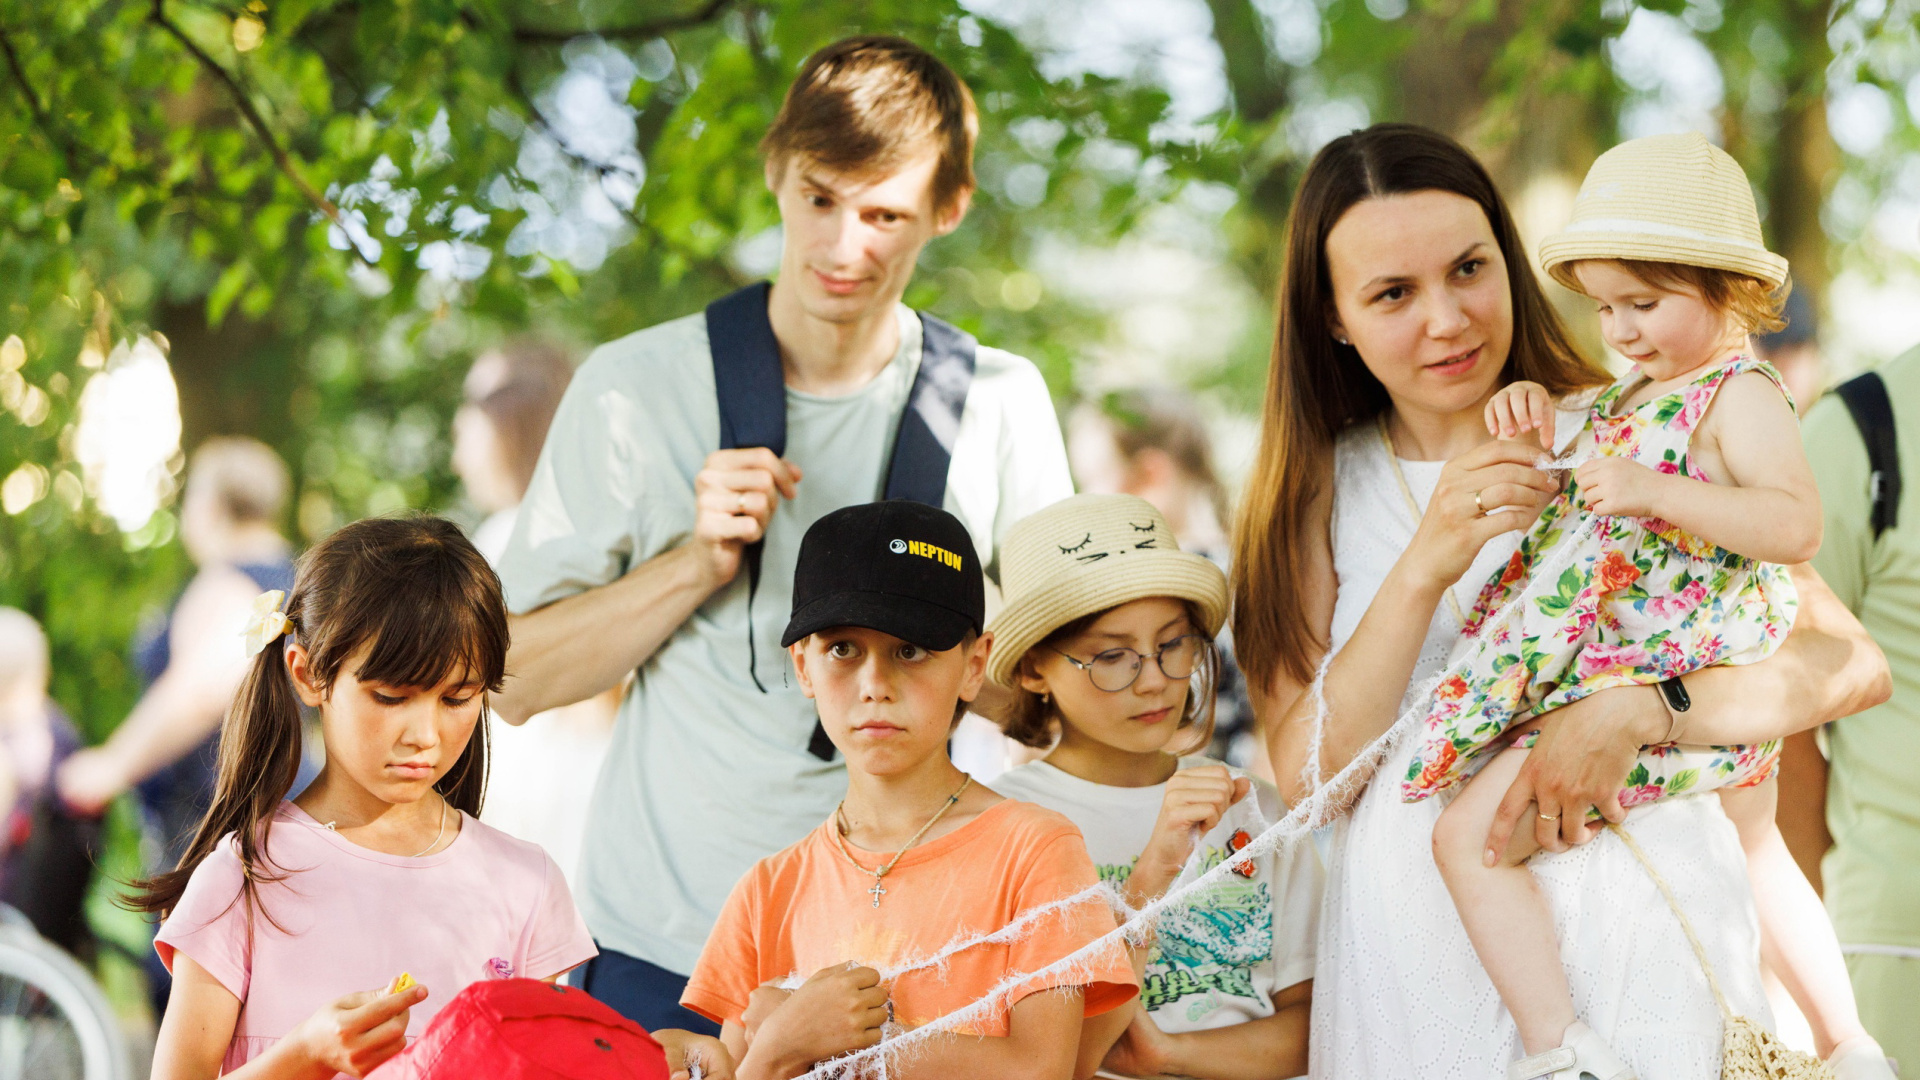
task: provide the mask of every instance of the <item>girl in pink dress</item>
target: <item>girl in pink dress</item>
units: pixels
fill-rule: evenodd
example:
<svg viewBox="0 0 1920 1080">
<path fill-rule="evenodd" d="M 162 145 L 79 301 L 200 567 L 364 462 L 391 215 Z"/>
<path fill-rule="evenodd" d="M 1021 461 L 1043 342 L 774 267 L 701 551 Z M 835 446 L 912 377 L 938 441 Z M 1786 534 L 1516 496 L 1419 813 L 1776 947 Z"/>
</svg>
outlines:
<svg viewBox="0 0 1920 1080">
<path fill-rule="evenodd" d="M 507 617 L 497 578 L 455 525 L 435 517 L 361 520 L 336 532 L 305 555 L 290 597 L 271 591 L 259 599 L 247 638 L 255 658 L 223 729 L 214 801 L 177 868 L 143 883 L 135 905 L 165 917 L 155 945 L 175 978 L 155 1050 L 155 1079 L 362 1077 L 401 1051 L 464 986 L 482 979 L 524 977 L 553 981 L 597 952 L 559 871 L 542 849 L 477 822 L 486 778 L 486 742 L 480 721 L 487 693 L 500 688 L 507 649 Z M 301 705 L 319 710 L 327 763 L 311 785 L 288 800 L 301 754 Z M 683 1032 L 655 1032 L 682 1077 L 687 1053 L 698 1052 L 709 1078 L 732 1075 L 720 1043 Z"/>
</svg>

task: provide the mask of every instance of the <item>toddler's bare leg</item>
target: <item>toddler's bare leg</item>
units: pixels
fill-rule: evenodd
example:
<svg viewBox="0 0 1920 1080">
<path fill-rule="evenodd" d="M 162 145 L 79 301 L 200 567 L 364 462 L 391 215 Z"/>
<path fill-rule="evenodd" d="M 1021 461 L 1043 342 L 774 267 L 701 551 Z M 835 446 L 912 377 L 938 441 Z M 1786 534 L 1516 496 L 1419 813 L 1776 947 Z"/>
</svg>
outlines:
<svg viewBox="0 0 1920 1080">
<path fill-rule="evenodd" d="M 1477 954 L 1516 1023 L 1528 1056 L 1559 1047 L 1567 1028 L 1576 1018 L 1548 903 L 1523 862 L 1538 850 L 1531 828 L 1518 829 L 1506 854 L 1490 861 L 1485 841 L 1500 803 L 1529 751 L 1509 748 L 1486 765 L 1442 813 L 1434 831 L 1434 857 Z"/>
<path fill-rule="evenodd" d="M 1736 826 L 1747 857 L 1748 873 L 1759 917 L 1763 960 L 1781 981 L 1808 1021 L 1819 1055 L 1826 1058 L 1837 1044 L 1866 1033 L 1859 1019 L 1849 976 L 1830 920 L 1817 894 L 1794 860 L 1774 821 L 1778 782 L 1771 780 L 1755 787 L 1719 790 L 1723 807 Z"/>
</svg>

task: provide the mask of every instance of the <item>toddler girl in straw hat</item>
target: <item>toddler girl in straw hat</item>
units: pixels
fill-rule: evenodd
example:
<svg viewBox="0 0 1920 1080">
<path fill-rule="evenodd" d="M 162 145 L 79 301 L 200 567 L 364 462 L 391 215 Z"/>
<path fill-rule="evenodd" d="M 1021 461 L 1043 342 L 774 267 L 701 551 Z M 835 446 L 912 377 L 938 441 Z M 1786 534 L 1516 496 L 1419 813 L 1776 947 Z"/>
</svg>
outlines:
<svg viewBox="0 0 1920 1080">
<path fill-rule="evenodd" d="M 1227 588 L 1224 574 L 1205 557 L 1180 550 L 1165 519 L 1150 503 L 1131 495 L 1087 495 L 1066 499 L 1015 523 L 1002 550 L 1007 603 L 989 626 L 995 640 L 987 674 L 1016 695 L 1001 721 L 1011 738 L 1051 752 L 994 780 L 996 791 L 1064 814 L 1079 828 L 1100 874 L 1138 907 L 1230 858 L 1279 813 L 1273 787 L 1192 753 L 1211 739 L 1217 661 L 1212 642 L 1226 616 Z M 1297 843 L 1247 861 L 1227 884 L 1212 887 L 1196 903 L 1162 913 L 1150 949 L 1134 958 L 1144 966 L 1141 997 L 1129 1025 L 1112 1046 L 1082 1047 L 1082 1061 L 1104 1059 L 1104 1076 L 1296 1076 L 1306 1071 L 1306 1036 L 1323 872 L 1311 843 Z"/>
<path fill-rule="evenodd" d="M 1787 261 L 1764 247 L 1751 189 L 1734 159 L 1696 133 L 1633 139 L 1598 158 L 1582 186 L 1569 227 L 1542 244 L 1541 261 L 1554 279 L 1595 301 L 1605 341 L 1634 366 L 1594 400 L 1572 456 L 1578 463 L 1561 494 L 1542 511 L 1509 563 L 1481 592 L 1453 666 L 1439 684 L 1402 792 L 1410 802 L 1463 786 L 1435 827 L 1435 855 L 1475 949 L 1515 1021 L 1528 1056 L 1510 1067 L 1512 1080 L 1630 1080 L 1633 1071 L 1576 1016 L 1549 912 L 1523 863 L 1539 849 L 1528 829 L 1504 853 L 1483 848 L 1494 817 L 1532 742 L 1527 720 L 1609 686 L 1657 683 L 1676 717 L 1688 704 L 1681 676 L 1710 665 L 1754 663 L 1771 654 L 1792 627 L 1797 598 L 1785 565 L 1806 562 L 1819 547 L 1822 523 L 1818 493 L 1801 445 L 1793 404 L 1777 372 L 1751 355 L 1749 334 L 1778 328 L 1787 285 Z M 1765 884 L 1757 889 L 1773 962 L 1802 997 L 1822 1050 L 1834 1050 L 1841 1077 L 1891 1077 L 1883 1056 L 1858 1023 L 1840 954 L 1813 892 L 1786 854 L 1772 821 L 1778 744 L 1715 747 L 1668 744 L 1646 747 L 1617 800 L 1621 809 L 1688 792 L 1719 791 Z M 1498 437 L 1537 437 L 1551 449 L 1555 409 L 1544 387 L 1524 381 L 1505 386 L 1486 405 L 1487 427 Z M 1542 806 L 1543 821 L 1588 808 Z"/>
</svg>

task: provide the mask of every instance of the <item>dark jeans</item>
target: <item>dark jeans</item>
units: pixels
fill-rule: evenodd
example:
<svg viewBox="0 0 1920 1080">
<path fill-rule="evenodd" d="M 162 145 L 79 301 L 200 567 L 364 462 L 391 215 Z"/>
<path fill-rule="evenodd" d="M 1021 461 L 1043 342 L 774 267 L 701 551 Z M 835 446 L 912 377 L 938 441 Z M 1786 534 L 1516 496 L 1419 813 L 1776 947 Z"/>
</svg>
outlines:
<svg viewBox="0 0 1920 1080">
<path fill-rule="evenodd" d="M 661 1029 L 676 1028 L 713 1036 L 721 1034 L 719 1025 L 678 1004 L 689 979 L 644 960 L 600 946 L 599 955 L 571 974 L 568 981 L 650 1032 Z"/>
</svg>

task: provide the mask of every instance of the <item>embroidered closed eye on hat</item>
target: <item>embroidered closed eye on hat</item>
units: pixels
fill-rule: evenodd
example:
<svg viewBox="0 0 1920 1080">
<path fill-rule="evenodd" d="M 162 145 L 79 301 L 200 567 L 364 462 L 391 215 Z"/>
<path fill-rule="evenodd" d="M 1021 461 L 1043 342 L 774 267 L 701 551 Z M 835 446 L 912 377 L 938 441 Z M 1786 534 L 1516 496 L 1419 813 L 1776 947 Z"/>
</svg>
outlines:
<svg viewBox="0 0 1920 1080">
<path fill-rule="evenodd" d="M 1000 551 L 1006 602 L 988 628 L 995 638 L 988 664 L 988 678 L 1011 687 L 1020 658 L 1055 630 L 1073 620 L 1140 599 L 1163 596 L 1192 601 L 1202 615 L 1201 631 L 1211 637 L 1219 633 L 1229 607 L 1226 575 L 1206 557 L 1181 550 L 1165 517 L 1151 504 L 1135 495 L 1081 494 L 1055 503 L 1020 520 L 1009 531 Z"/>
<path fill-rule="evenodd" d="M 1581 292 L 1571 265 L 1585 259 L 1616 259 L 1674 263 L 1743 273 L 1777 288 L 1787 280 L 1788 260 L 1766 249 L 1753 193 L 1743 170 L 1733 158 L 1697 132 L 1636 138 L 1606 151 L 1593 163 L 1577 196 L 1569 225 L 1540 244 L 1539 256 L 1544 270 L 1563 286 Z"/>
<path fill-rule="evenodd" d="M 842 508 L 817 520 L 803 537 L 796 564 L 791 618 L 780 642 L 784 648 L 814 633 L 836 627 L 853 626 L 876 630 L 936 652 L 957 647 L 969 631 L 980 633 L 984 619 L 984 578 L 970 534 L 957 518 L 941 509 L 904 498 Z"/>
</svg>

